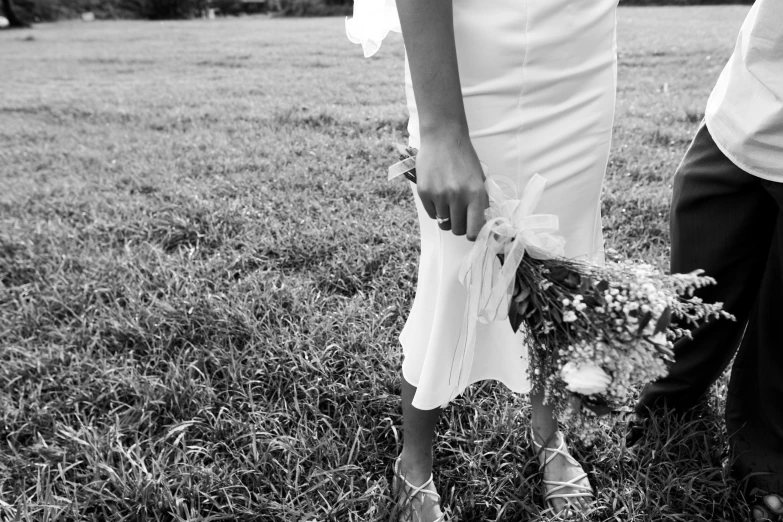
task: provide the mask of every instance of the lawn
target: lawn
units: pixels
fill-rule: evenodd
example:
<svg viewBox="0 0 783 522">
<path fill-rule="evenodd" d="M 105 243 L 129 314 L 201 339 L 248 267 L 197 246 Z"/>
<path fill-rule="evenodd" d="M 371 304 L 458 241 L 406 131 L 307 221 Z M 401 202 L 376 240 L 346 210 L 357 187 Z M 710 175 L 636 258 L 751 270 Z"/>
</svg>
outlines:
<svg viewBox="0 0 783 522">
<path fill-rule="evenodd" d="M 370 61 L 344 37 L 342 19 L 276 19 L 252 17 L 209 21 L 60 23 L 0 34 L 0 482 L 0 520 L 215 520 L 308 522 L 386 520 L 390 467 L 400 443 L 398 335 L 415 291 L 418 242 L 413 205 L 404 182 L 385 182 L 384 170 L 405 137 L 401 38 L 395 34 Z M 708 94 L 730 52 L 747 6 L 689 8 L 622 8 L 619 15 L 619 90 L 614 144 L 604 189 L 603 212 L 607 247 L 665 267 L 668 259 L 668 211 L 673 173 L 702 116 Z M 741 486 L 724 471 L 728 445 L 721 417 L 726 380 L 718 382 L 706 416 L 683 425 L 661 421 L 633 451 L 624 449 L 622 427 L 607 421 L 605 440 L 593 446 L 574 444 L 575 454 L 588 464 L 600 496 L 592 520 L 742 520 Z M 474 387 L 445 412 L 438 433 L 435 474 L 445 503 L 463 521 L 543 520 L 536 462 L 526 436 L 528 403 L 494 384 Z"/>
</svg>

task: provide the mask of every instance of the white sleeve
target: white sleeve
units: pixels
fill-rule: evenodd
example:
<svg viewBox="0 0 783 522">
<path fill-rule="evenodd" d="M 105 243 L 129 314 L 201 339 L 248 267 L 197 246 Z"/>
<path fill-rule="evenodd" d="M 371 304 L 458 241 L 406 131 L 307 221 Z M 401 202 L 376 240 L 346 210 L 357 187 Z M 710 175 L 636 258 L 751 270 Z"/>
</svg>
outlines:
<svg viewBox="0 0 783 522">
<path fill-rule="evenodd" d="M 362 45 L 365 57 L 371 56 L 377 52 L 384 38 L 388 35 L 389 31 L 401 32 L 395 0 L 354 0 L 353 18 L 346 18 L 346 33 L 350 41 Z"/>
</svg>

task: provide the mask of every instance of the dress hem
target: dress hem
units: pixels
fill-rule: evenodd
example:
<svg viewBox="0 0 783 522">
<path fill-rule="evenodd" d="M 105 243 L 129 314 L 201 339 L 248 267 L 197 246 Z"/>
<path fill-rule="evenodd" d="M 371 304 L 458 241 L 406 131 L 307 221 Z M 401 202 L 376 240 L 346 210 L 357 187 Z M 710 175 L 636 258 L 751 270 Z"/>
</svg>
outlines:
<svg viewBox="0 0 783 522">
<path fill-rule="evenodd" d="M 411 405 L 420 410 L 433 410 L 439 408 L 444 408 L 450 404 L 452 400 L 462 395 L 468 387 L 474 384 L 485 381 L 496 381 L 504 386 L 513 393 L 520 394 L 529 394 L 532 388 L 528 382 L 526 387 L 515 387 L 501 379 L 482 377 L 479 378 L 469 381 L 465 387 L 458 393 L 444 404 L 439 404 L 435 403 L 422 405 L 417 403 L 415 394 Z M 402 377 L 410 384 L 418 389 L 419 382 L 414 382 L 406 376 L 406 371 L 404 361 L 402 365 Z M 405 350 L 404 343 L 400 338 L 400 344 L 403 349 L 403 358 Z"/>
</svg>

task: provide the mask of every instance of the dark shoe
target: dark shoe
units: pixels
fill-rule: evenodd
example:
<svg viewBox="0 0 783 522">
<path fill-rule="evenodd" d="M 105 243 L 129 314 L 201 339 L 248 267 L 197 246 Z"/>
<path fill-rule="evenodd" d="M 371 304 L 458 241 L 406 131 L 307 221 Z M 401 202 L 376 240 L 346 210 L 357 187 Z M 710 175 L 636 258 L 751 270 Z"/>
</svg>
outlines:
<svg viewBox="0 0 783 522">
<path fill-rule="evenodd" d="M 762 521 L 778 522 L 783 521 L 783 497 L 776 494 L 770 494 L 755 487 L 751 493 L 750 504 L 751 518 L 751 522 Z"/>
<path fill-rule="evenodd" d="M 649 429 L 653 417 L 661 421 L 668 420 L 669 422 L 674 421 L 681 424 L 693 421 L 702 418 L 708 410 L 709 406 L 706 401 L 702 401 L 693 406 L 684 409 L 667 407 L 665 404 L 651 408 L 637 404 L 634 411 L 630 412 L 624 412 L 623 414 L 626 425 L 626 447 L 631 447 L 641 440 Z"/>
<path fill-rule="evenodd" d="M 647 430 L 650 419 L 648 418 L 642 417 L 637 414 L 632 412 L 627 419 L 625 441 L 626 447 L 630 448 L 636 444 L 639 440 L 643 438 Z"/>
</svg>

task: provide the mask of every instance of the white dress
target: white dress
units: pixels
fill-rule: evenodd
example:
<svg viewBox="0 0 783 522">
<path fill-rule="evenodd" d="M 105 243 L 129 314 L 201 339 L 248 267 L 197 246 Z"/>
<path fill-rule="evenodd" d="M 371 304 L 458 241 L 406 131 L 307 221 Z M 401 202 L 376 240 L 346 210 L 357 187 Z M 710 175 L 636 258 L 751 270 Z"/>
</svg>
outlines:
<svg viewBox="0 0 783 522">
<path fill-rule="evenodd" d="M 535 172 L 549 180 L 536 212 L 559 215 L 559 233 L 566 239 L 565 256 L 603 262 L 603 241 L 601 229 L 600 195 L 609 152 L 614 112 L 616 77 L 616 0 L 453 0 L 454 26 L 461 85 L 471 139 L 479 158 L 488 166 L 488 176 L 502 175 L 516 180 L 520 190 Z M 507 320 L 489 324 L 478 324 L 475 348 L 455 365 L 467 294 L 457 277 L 459 266 L 473 243 L 442 230 L 427 216 L 414 189 L 421 231 L 421 253 L 416 296 L 400 339 L 404 352 L 403 377 L 418 388 L 412 404 L 421 410 L 445 406 L 471 383 L 487 379 L 498 380 L 514 392 L 528 392 L 530 387 L 527 375 L 527 351 L 521 334 L 514 334 Z M 354 17 L 346 22 L 349 39 L 363 44 L 366 56 L 375 53 L 388 30 L 400 30 L 392 0 L 355 0 Z M 409 119 L 410 146 L 419 147 L 418 115 L 409 70 L 406 62 L 406 90 Z"/>
</svg>

